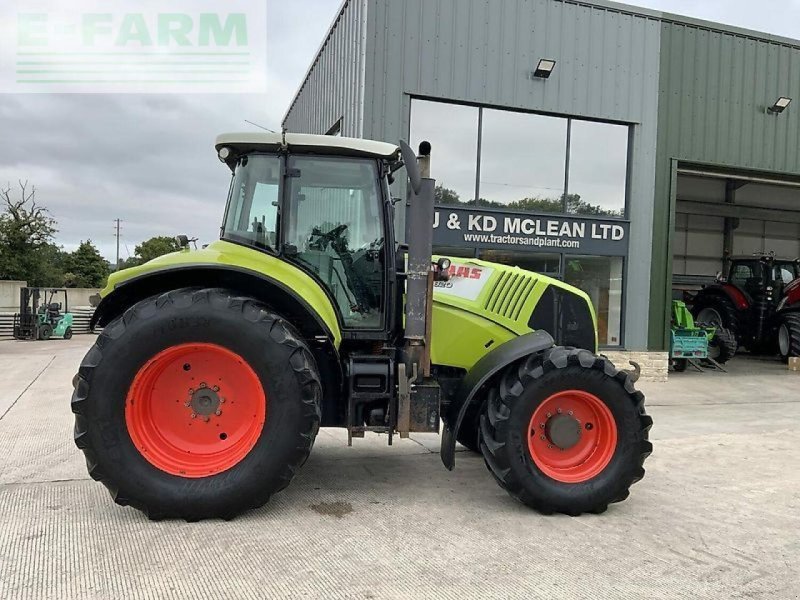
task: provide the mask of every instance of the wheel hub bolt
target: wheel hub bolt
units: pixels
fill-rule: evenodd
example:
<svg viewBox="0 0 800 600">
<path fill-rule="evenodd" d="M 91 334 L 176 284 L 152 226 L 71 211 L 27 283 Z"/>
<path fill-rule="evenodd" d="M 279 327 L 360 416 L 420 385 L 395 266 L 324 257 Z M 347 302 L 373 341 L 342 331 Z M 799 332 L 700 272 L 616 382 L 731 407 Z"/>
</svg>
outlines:
<svg viewBox="0 0 800 600">
<path fill-rule="evenodd" d="M 221 410 L 217 410 L 215 413 L 216 416 L 220 416 L 222 413 L 222 411 Z"/>
<path fill-rule="evenodd" d="M 196 413 L 192 412 L 194 413 L 191 413 L 191 418 L 194 419 L 197 417 Z"/>
<path fill-rule="evenodd" d="M 200 388 L 206 388 L 207 386 L 208 385 L 204 382 L 201 382 L 200 384 Z"/>
<path fill-rule="evenodd" d="M 219 386 L 215 386 L 217 385 L 213 386 L 213 391 L 217 392 L 221 391 L 220 390 Z"/>
</svg>

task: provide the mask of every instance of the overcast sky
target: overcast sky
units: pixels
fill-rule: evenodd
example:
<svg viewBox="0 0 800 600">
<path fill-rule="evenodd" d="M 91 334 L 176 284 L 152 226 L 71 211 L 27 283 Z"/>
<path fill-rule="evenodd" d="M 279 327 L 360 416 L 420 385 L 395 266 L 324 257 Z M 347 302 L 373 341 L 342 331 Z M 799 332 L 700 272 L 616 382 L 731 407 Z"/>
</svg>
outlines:
<svg viewBox="0 0 800 600">
<path fill-rule="evenodd" d="M 91 238 L 110 260 L 114 255 L 114 218 L 123 219 L 121 257 L 129 256 L 137 243 L 154 235 L 191 234 L 206 242 L 216 239 L 229 183 L 229 173 L 216 159 L 212 143 L 218 132 L 253 129 L 244 118 L 276 129 L 340 4 L 340 0 L 268 0 L 268 95 L 18 95 L 0 94 L 0 182 L 28 180 L 37 186 L 39 200 L 48 207 L 58 222 L 57 242 L 70 251 L 82 240 Z M 800 39 L 800 0 L 640 0 L 640 5 Z"/>
</svg>

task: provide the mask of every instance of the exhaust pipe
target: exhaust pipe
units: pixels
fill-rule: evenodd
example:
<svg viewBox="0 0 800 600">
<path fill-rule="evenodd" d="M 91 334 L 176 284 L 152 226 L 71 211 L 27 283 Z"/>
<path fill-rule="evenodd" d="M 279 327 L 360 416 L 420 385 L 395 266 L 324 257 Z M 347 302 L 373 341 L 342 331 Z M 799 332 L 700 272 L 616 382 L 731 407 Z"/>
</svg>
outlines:
<svg viewBox="0 0 800 600">
<path fill-rule="evenodd" d="M 435 180 L 430 178 L 430 158 L 431 146 L 427 141 L 421 144 L 418 158 L 405 142 L 401 142 L 401 150 L 411 186 L 406 215 L 406 241 L 408 248 L 406 272 L 405 339 L 404 351 L 407 373 L 412 374 L 415 363 L 418 375 L 429 375 L 430 365 L 428 349 L 430 345 L 428 321 L 431 301 L 432 281 L 431 258 L 432 253 L 435 186 Z"/>
</svg>

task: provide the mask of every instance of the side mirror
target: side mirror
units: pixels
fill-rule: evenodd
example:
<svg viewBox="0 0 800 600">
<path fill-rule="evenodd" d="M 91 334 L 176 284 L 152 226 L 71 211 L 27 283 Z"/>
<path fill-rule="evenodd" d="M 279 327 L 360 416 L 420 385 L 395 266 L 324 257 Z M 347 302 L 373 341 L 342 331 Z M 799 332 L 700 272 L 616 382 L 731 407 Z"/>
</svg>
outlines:
<svg viewBox="0 0 800 600">
<path fill-rule="evenodd" d="M 405 165 L 409 181 L 414 194 L 418 194 L 422 184 L 416 156 L 414 152 L 405 141 L 400 140 L 399 144 L 404 165 Z"/>
</svg>

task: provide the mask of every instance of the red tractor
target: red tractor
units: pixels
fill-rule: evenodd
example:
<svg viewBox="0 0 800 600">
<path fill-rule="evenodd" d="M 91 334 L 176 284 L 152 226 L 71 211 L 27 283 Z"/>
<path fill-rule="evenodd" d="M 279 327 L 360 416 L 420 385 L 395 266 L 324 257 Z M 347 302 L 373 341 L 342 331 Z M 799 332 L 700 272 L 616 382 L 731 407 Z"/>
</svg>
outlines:
<svg viewBox="0 0 800 600">
<path fill-rule="evenodd" d="M 727 274 L 717 278 L 716 282 L 703 288 L 693 298 L 692 314 L 697 322 L 730 330 L 736 337 L 738 344 L 757 354 L 774 354 L 779 351 L 785 360 L 790 356 L 800 356 L 800 260 L 778 259 L 772 254 L 731 258 Z"/>
<path fill-rule="evenodd" d="M 787 362 L 790 357 L 800 357 L 800 276 L 785 287 L 783 299 L 779 302 L 777 319 L 778 325 L 778 348 L 782 359 Z"/>
</svg>

